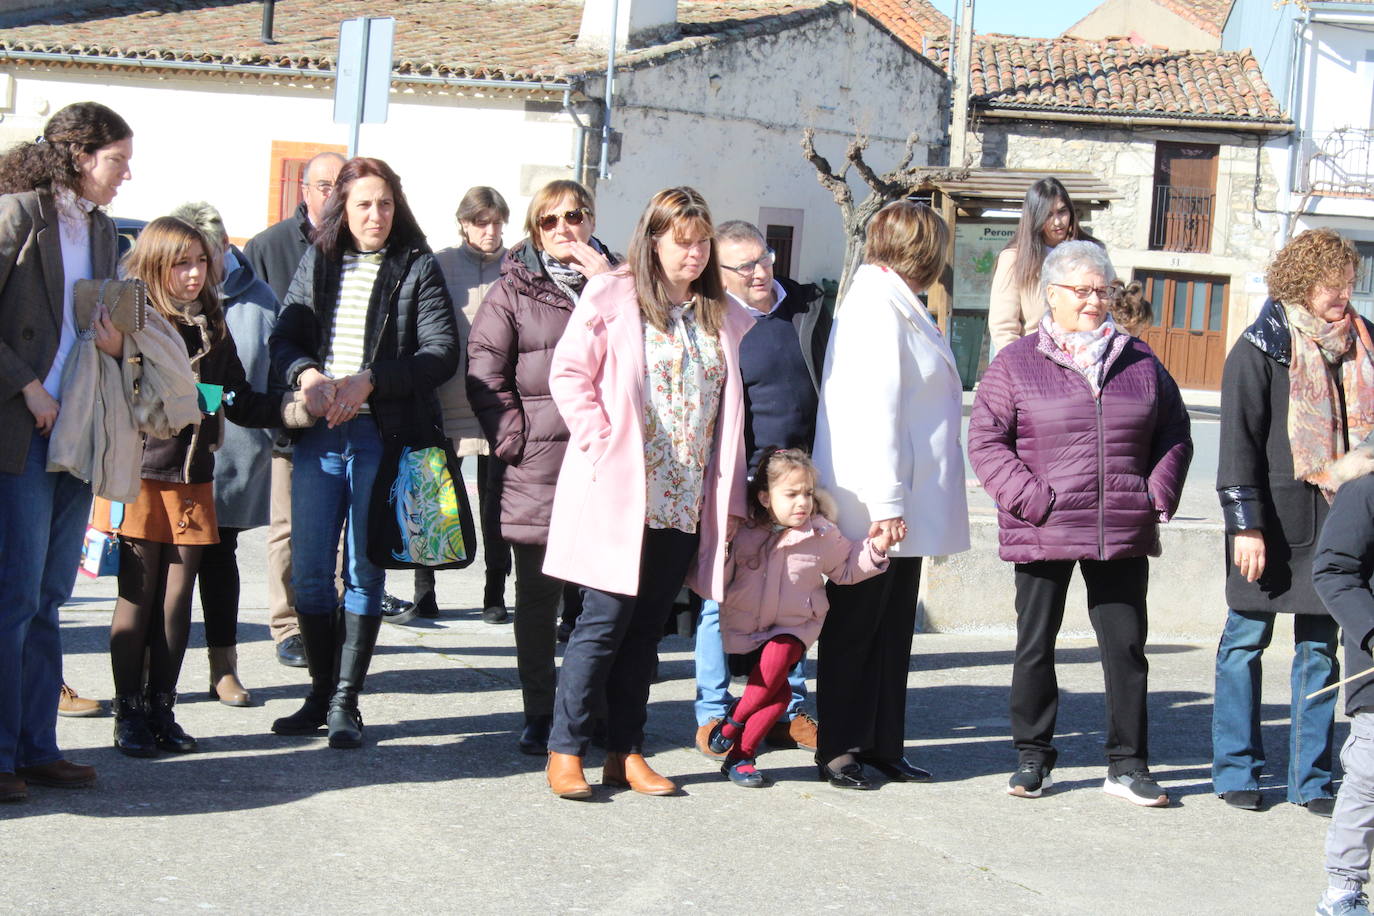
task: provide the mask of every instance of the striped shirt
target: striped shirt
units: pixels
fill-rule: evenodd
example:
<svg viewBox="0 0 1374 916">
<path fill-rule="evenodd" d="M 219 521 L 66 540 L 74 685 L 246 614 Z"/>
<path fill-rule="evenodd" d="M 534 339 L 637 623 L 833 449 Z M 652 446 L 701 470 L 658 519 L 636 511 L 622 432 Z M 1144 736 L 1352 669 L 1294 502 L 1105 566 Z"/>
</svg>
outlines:
<svg viewBox="0 0 1374 916">
<path fill-rule="evenodd" d="M 339 292 L 325 368 L 326 375 L 336 379 L 357 373 L 362 368 L 365 357 L 364 340 L 369 304 L 383 257 L 382 252 L 369 253 L 348 253 L 344 255 Z"/>
</svg>

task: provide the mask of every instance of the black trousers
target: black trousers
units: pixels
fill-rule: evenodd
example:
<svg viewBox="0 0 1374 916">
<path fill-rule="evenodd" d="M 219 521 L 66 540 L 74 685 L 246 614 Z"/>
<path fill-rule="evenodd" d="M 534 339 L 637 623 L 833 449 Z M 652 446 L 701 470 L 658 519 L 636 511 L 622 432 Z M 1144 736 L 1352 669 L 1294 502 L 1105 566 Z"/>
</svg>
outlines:
<svg viewBox="0 0 1374 916">
<path fill-rule="evenodd" d="M 922 557 L 892 557 L 886 572 L 853 586 L 826 584 L 830 606 L 818 643 L 817 684 L 817 706 L 819 726 L 817 759 L 827 762 L 847 752 L 891 759 L 904 755 L 906 695 Z"/>
<path fill-rule="evenodd" d="M 514 631 L 518 672 L 521 683 L 523 710 L 526 717 L 552 715 L 554 708 L 556 673 L 555 659 L 556 641 L 556 623 L 564 586 L 563 581 L 544 574 L 542 570 L 546 549 L 545 545 L 512 544 L 515 573 L 515 610 Z"/>
<path fill-rule="evenodd" d="M 1106 752 L 1114 776 L 1148 763 L 1147 687 L 1148 665 L 1144 650 L 1147 634 L 1148 558 L 1137 557 L 1107 561 L 1077 560 L 1086 585 L 1089 616 L 1097 638 L 1104 675 L 1107 719 Z M 1010 708 L 1013 740 L 1021 761 L 1037 761 L 1052 768 L 1058 755 L 1053 746 L 1059 698 L 1055 664 L 1055 641 L 1062 624 L 1068 587 L 1076 561 L 1042 561 L 1015 565 L 1017 641 L 1012 678 Z"/>
<path fill-rule="evenodd" d="M 593 718 L 604 702 L 606 725 L 606 749 L 611 752 L 641 752 L 650 687 L 664 625 L 697 550 L 699 536 L 672 529 L 644 529 L 638 595 L 619 595 L 584 586 L 582 610 L 568 642 L 558 680 L 553 724 L 548 746 L 553 751 L 582 757 L 592 736 Z"/>
<path fill-rule="evenodd" d="M 500 520 L 503 483 L 504 463 L 493 457 L 477 456 L 478 524 L 481 531 L 481 539 L 488 589 L 497 586 L 504 591 L 504 582 L 512 570 L 512 557 L 511 546 L 503 537 Z M 435 570 L 421 567 L 414 570 L 414 600 L 418 602 L 435 591 Z"/>
<path fill-rule="evenodd" d="M 238 536 L 243 529 L 220 527 L 218 531 L 220 540 L 218 544 L 204 546 L 198 576 L 199 593 L 203 611 L 206 645 L 213 648 L 235 646 L 241 586 L 236 554 Z"/>
</svg>

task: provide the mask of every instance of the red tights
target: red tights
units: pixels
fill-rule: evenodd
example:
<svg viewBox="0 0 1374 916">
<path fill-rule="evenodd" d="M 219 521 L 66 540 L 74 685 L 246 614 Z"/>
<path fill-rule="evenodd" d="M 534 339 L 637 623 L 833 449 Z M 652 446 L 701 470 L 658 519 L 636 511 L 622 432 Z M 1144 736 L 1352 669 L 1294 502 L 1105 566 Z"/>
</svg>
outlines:
<svg viewBox="0 0 1374 916">
<path fill-rule="evenodd" d="M 728 718 L 722 726 L 722 734 L 736 743 L 727 756 L 732 760 L 754 757 L 757 747 L 771 727 L 785 711 L 792 695 L 787 675 L 805 653 L 805 645 L 793 635 L 783 635 L 770 639 L 763 647 L 759 661 L 749 676 L 746 689 L 731 713 L 731 718 L 742 727 L 735 727 Z"/>
</svg>

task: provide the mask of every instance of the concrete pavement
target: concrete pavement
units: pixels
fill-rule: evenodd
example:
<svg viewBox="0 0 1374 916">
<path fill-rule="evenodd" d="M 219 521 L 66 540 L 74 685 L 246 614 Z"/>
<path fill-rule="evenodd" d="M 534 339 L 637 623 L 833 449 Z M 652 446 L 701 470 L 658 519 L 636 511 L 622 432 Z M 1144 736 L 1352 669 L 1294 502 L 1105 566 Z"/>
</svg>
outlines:
<svg viewBox="0 0 1374 916">
<path fill-rule="evenodd" d="M 693 749 L 691 644 L 668 637 L 651 702 L 648 742 L 654 765 L 685 787 L 680 798 L 653 798 L 598 787 L 591 803 L 556 800 L 545 788 L 541 761 L 515 751 L 520 706 L 511 627 L 484 625 L 478 618 L 481 576 L 477 569 L 438 575 L 444 620 L 416 627 L 384 626 L 363 702 L 367 745 L 360 751 L 334 751 L 321 738 L 282 738 L 269 734 L 270 720 L 297 708 L 306 672 L 277 665 L 267 633 L 261 531 L 244 535 L 240 667 L 258 706 L 235 710 L 204 699 L 207 670 L 199 612 L 181 681 L 179 719 L 203 744 L 200 754 L 135 761 L 111 749 L 111 719 L 59 720 L 59 737 L 70 758 L 99 766 L 99 787 L 74 793 L 34 787 L 29 802 L 1 807 L 3 910 L 19 913 L 132 913 L 210 911 L 246 913 L 826 912 L 965 914 L 1149 914 L 1310 913 L 1324 885 L 1320 852 L 1327 822 L 1283 802 L 1287 701 L 1285 636 L 1277 635 L 1265 697 L 1265 736 L 1270 746 L 1269 811 L 1234 812 L 1211 795 L 1208 779 L 1212 649 L 1211 642 L 1160 640 L 1150 648 L 1154 770 L 1175 801 L 1169 810 L 1140 809 L 1102 793 L 1102 677 L 1094 644 L 1077 638 L 1060 641 L 1060 759 L 1055 788 L 1038 800 L 1012 799 L 1003 791 L 1015 758 L 1008 739 L 1007 703 L 1013 642 L 1010 631 L 917 635 L 909 684 L 908 747 L 911 759 L 936 771 L 936 782 L 848 793 L 818 782 L 807 752 L 769 751 L 759 762 L 778 782 L 766 791 L 737 789 Z M 87 696 L 110 696 L 107 632 L 114 582 L 82 580 L 74 603 L 63 611 L 67 680 Z M 392 573 L 391 591 L 408 596 L 407 576 Z M 588 776 L 598 782 L 600 753 L 592 753 Z"/>
</svg>

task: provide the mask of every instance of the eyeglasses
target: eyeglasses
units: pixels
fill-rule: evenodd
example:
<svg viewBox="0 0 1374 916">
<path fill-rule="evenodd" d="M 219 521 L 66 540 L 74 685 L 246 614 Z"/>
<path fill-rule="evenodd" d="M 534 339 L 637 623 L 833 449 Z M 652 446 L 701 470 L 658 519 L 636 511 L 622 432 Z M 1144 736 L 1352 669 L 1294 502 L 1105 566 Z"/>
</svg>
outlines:
<svg viewBox="0 0 1374 916">
<path fill-rule="evenodd" d="M 570 210 L 562 214 L 549 214 L 539 217 L 536 224 L 541 231 L 552 231 L 562 219 L 568 226 L 576 226 L 582 224 L 585 219 L 591 215 L 590 209 L 584 207 Z"/>
<path fill-rule="evenodd" d="M 731 271 L 743 277 L 752 276 L 759 267 L 770 267 L 775 261 L 775 252 L 771 248 L 766 250 L 764 254 L 755 260 L 733 266 L 722 265 L 723 269 Z"/>
<path fill-rule="evenodd" d="M 1081 301 L 1086 301 L 1095 293 L 1100 301 L 1108 301 L 1117 298 L 1121 290 L 1115 286 L 1101 287 L 1073 286 L 1057 283 L 1051 283 L 1047 285 L 1070 290 Z"/>
<path fill-rule="evenodd" d="M 322 194 L 327 195 L 331 193 L 335 186 L 335 182 L 323 181 L 319 181 L 312 183 L 302 182 L 302 186 L 308 188 L 312 188 Z"/>
</svg>

